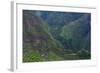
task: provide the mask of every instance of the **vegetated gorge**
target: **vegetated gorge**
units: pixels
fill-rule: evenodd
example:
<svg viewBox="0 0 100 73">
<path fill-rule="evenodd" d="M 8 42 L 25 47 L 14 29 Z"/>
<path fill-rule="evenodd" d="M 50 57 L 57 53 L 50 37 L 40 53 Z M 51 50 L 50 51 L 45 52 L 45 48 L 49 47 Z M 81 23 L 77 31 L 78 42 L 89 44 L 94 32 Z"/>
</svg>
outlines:
<svg viewBox="0 0 100 73">
<path fill-rule="evenodd" d="M 27 10 L 23 10 L 23 62 L 35 62 L 50 61 L 54 61 L 71 60 L 82 60 L 91 59 L 91 14 L 89 13 L 70 12 L 63 12 L 49 11 L 45 11 Z"/>
</svg>

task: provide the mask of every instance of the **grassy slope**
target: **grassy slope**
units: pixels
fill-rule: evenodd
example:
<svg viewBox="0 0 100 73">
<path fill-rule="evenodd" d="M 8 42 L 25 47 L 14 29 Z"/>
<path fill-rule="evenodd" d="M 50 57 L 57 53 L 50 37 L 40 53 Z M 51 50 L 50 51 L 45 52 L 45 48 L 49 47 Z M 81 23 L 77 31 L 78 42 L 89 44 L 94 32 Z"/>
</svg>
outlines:
<svg viewBox="0 0 100 73">
<path fill-rule="evenodd" d="M 24 46 L 23 51 L 23 62 L 35 62 L 42 61 L 46 60 L 44 61 L 49 60 L 56 60 L 63 59 L 54 52 L 57 51 L 55 52 L 60 53 L 61 48 L 60 50 L 58 47 L 62 48 L 62 46 L 59 41 L 58 41 L 54 39 L 49 31 L 49 29 L 48 24 L 43 21 L 42 20 L 42 19 L 34 15 L 31 16 L 31 13 L 27 13 L 28 17 L 32 19 L 33 21 L 34 17 L 37 24 L 37 26 L 32 26 L 29 30 L 31 31 L 28 31 L 28 32 L 24 30 L 24 32 L 23 30 L 24 36 L 31 34 L 32 35 L 40 35 L 47 36 L 48 37 L 47 41 L 44 40 L 41 44 L 43 45 L 41 46 L 45 48 L 41 48 L 44 50 L 44 53 L 46 49 L 49 49 L 47 48 L 44 47 L 45 41 L 47 46 L 48 44 L 48 46 L 51 51 L 54 51 L 49 53 L 47 58 L 41 56 L 39 52 L 38 54 L 35 49 L 37 48 L 33 49 L 35 47 L 32 48 L 32 42 L 28 43 L 25 43 L 24 41 L 23 48 Z M 36 43 L 34 42 L 33 42 L 34 45 Z M 55 49 L 55 51 L 52 50 Z M 29 24 L 31 24 L 30 22 Z M 28 25 L 27 23 L 26 25 Z M 27 19 L 27 16 L 26 17 Z M 27 27 L 26 28 L 27 30 Z"/>
<path fill-rule="evenodd" d="M 41 56 L 41 55 L 34 50 L 30 49 L 29 49 L 27 53 L 24 54 L 23 61 L 26 62 L 34 62 L 47 61 L 53 61 L 62 60 L 64 59 L 53 52 L 50 52 L 46 58 Z"/>
</svg>

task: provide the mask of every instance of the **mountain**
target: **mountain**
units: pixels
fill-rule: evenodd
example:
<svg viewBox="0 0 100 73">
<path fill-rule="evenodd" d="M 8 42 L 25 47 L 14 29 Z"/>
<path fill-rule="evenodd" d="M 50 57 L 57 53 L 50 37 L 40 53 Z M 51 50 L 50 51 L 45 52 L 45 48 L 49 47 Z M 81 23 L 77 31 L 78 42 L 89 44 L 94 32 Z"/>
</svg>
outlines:
<svg viewBox="0 0 100 73">
<path fill-rule="evenodd" d="M 68 12 L 64 12 L 46 11 L 39 11 L 27 10 L 23 10 L 23 62 L 33 62 L 44 61 L 67 60 L 87 59 L 90 59 L 91 53 L 91 27 L 90 23 L 91 19 L 91 15 L 88 13 L 82 13 Z"/>
<path fill-rule="evenodd" d="M 50 11 L 46 11 L 44 12 L 40 12 L 40 16 L 43 20 L 49 24 L 49 27 L 51 27 L 51 32 L 50 30 L 51 33 L 55 38 L 59 36 L 58 34 L 60 34 L 62 26 L 63 27 L 67 22 L 67 24 L 73 21 L 78 19 L 79 18 L 84 14 L 82 13 L 77 13 L 69 12 L 65 13 L 67 12 L 62 12 Z"/>
<path fill-rule="evenodd" d="M 29 50 L 37 52 L 42 58 L 43 55 L 44 59 L 48 56 L 49 52 L 55 54 L 61 53 L 60 52 L 64 49 L 62 49 L 63 47 L 60 43 L 60 42 L 53 38 L 53 37 L 50 32 L 50 30 L 48 26 L 48 24 L 43 21 L 42 20 L 41 18 L 37 16 L 36 12 L 24 10 L 23 13 L 24 14 L 23 17 L 23 50 L 24 48 L 23 52 L 24 52 L 23 56 L 26 56 Z"/>
<path fill-rule="evenodd" d="M 62 28 L 62 31 L 60 35 L 65 39 L 68 41 L 68 40 L 72 42 L 70 43 L 74 43 L 72 45 L 74 50 L 75 49 L 78 48 L 76 49 L 84 48 L 83 46 L 82 48 L 83 42 L 84 41 L 88 41 L 90 38 L 89 39 L 90 35 L 90 21 L 89 23 L 90 19 L 90 16 L 88 14 L 84 14 L 82 17 L 77 20 L 74 21 L 66 25 Z M 89 42 L 90 42 L 90 41 L 89 40 Z M 85 45 L 84 44 L 84 46 L 85 46 Z"/>
</svg>

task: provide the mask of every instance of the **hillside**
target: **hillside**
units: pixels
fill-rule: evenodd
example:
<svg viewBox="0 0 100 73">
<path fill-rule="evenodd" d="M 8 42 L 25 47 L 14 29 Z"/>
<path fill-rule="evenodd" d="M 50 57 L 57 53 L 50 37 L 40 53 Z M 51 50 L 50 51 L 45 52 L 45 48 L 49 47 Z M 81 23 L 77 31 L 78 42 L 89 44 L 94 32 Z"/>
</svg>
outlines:
<svg viewBox="0 0 100 73">
<path fill-rule="evenodd" d="M 90 40 L 91 34 L 90 29 L 91 31 L 90 24 L 90 14 L 88 13 L 75 13 L 69 12 L 67 13 L 63 12 L 59 12 L 41 11 L 23 10 L 23 62 L 33 62 L 44 61 L 67 60 L 87 59 L 90 59 L 90 47 L 91 49 Z"/>
<path fill-rule="evenodd" d="M 23 56 L 25 56 L 24 61 L 27 61 L 27 54 L 28 56 L 28 57 L 35 56 L 36 59 L 42 57 L 41 59 L 44 60 L 48 57 L 53 56 L 57 57 L 59 59 L 60 56 L 57 56 L 56 54 L 60 53 L 62 50 L 63 49 L 59 49 L 64 47 L 60 44 L 60 42 L 53 38 L 50 32 L 49 33 L 49 29 L 48 24 L 42 21 L 41 18 L 40 19 L 37 15 L 36 17 L 36 13 L 31 11 L 24 11 L 23 14 L 24 12 L 23 18 L 24 22 L 23 20 Z M 36 61 L 38 60 L 33 60 Z M 32 52 L 34 53 L 31 53 Z M 30 59 L 31 61 L 31 58 Z"/>
</svg>

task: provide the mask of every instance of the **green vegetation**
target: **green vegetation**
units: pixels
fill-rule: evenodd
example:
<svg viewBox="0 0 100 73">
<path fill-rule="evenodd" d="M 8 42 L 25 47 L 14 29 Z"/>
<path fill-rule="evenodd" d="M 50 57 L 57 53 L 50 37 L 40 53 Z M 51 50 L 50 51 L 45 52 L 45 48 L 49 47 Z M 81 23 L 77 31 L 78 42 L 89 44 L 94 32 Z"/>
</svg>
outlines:
<svg viewBox="0 0 100 73">
<path fill-rule="evenodd" d="M 90 15 L 87 13 L 73 13 L 55 12 L 38 11 L 24 10 L 23 11 L 23 62 L 34 62 L 49 61 L 53 61 L 70 60 L 88 59 L 92 58 L 91 57 L 91 52 L 90 54 L 91 49 L 90 38 Z"/>
<path fill-rule="evenodd" d="M 28 53 L 23 56 L 23 61 L 26 62 L 36 62 L 44 60 L 43 59 L 39 54 L 34 51 L 32 51 Z"/>
</svg>

